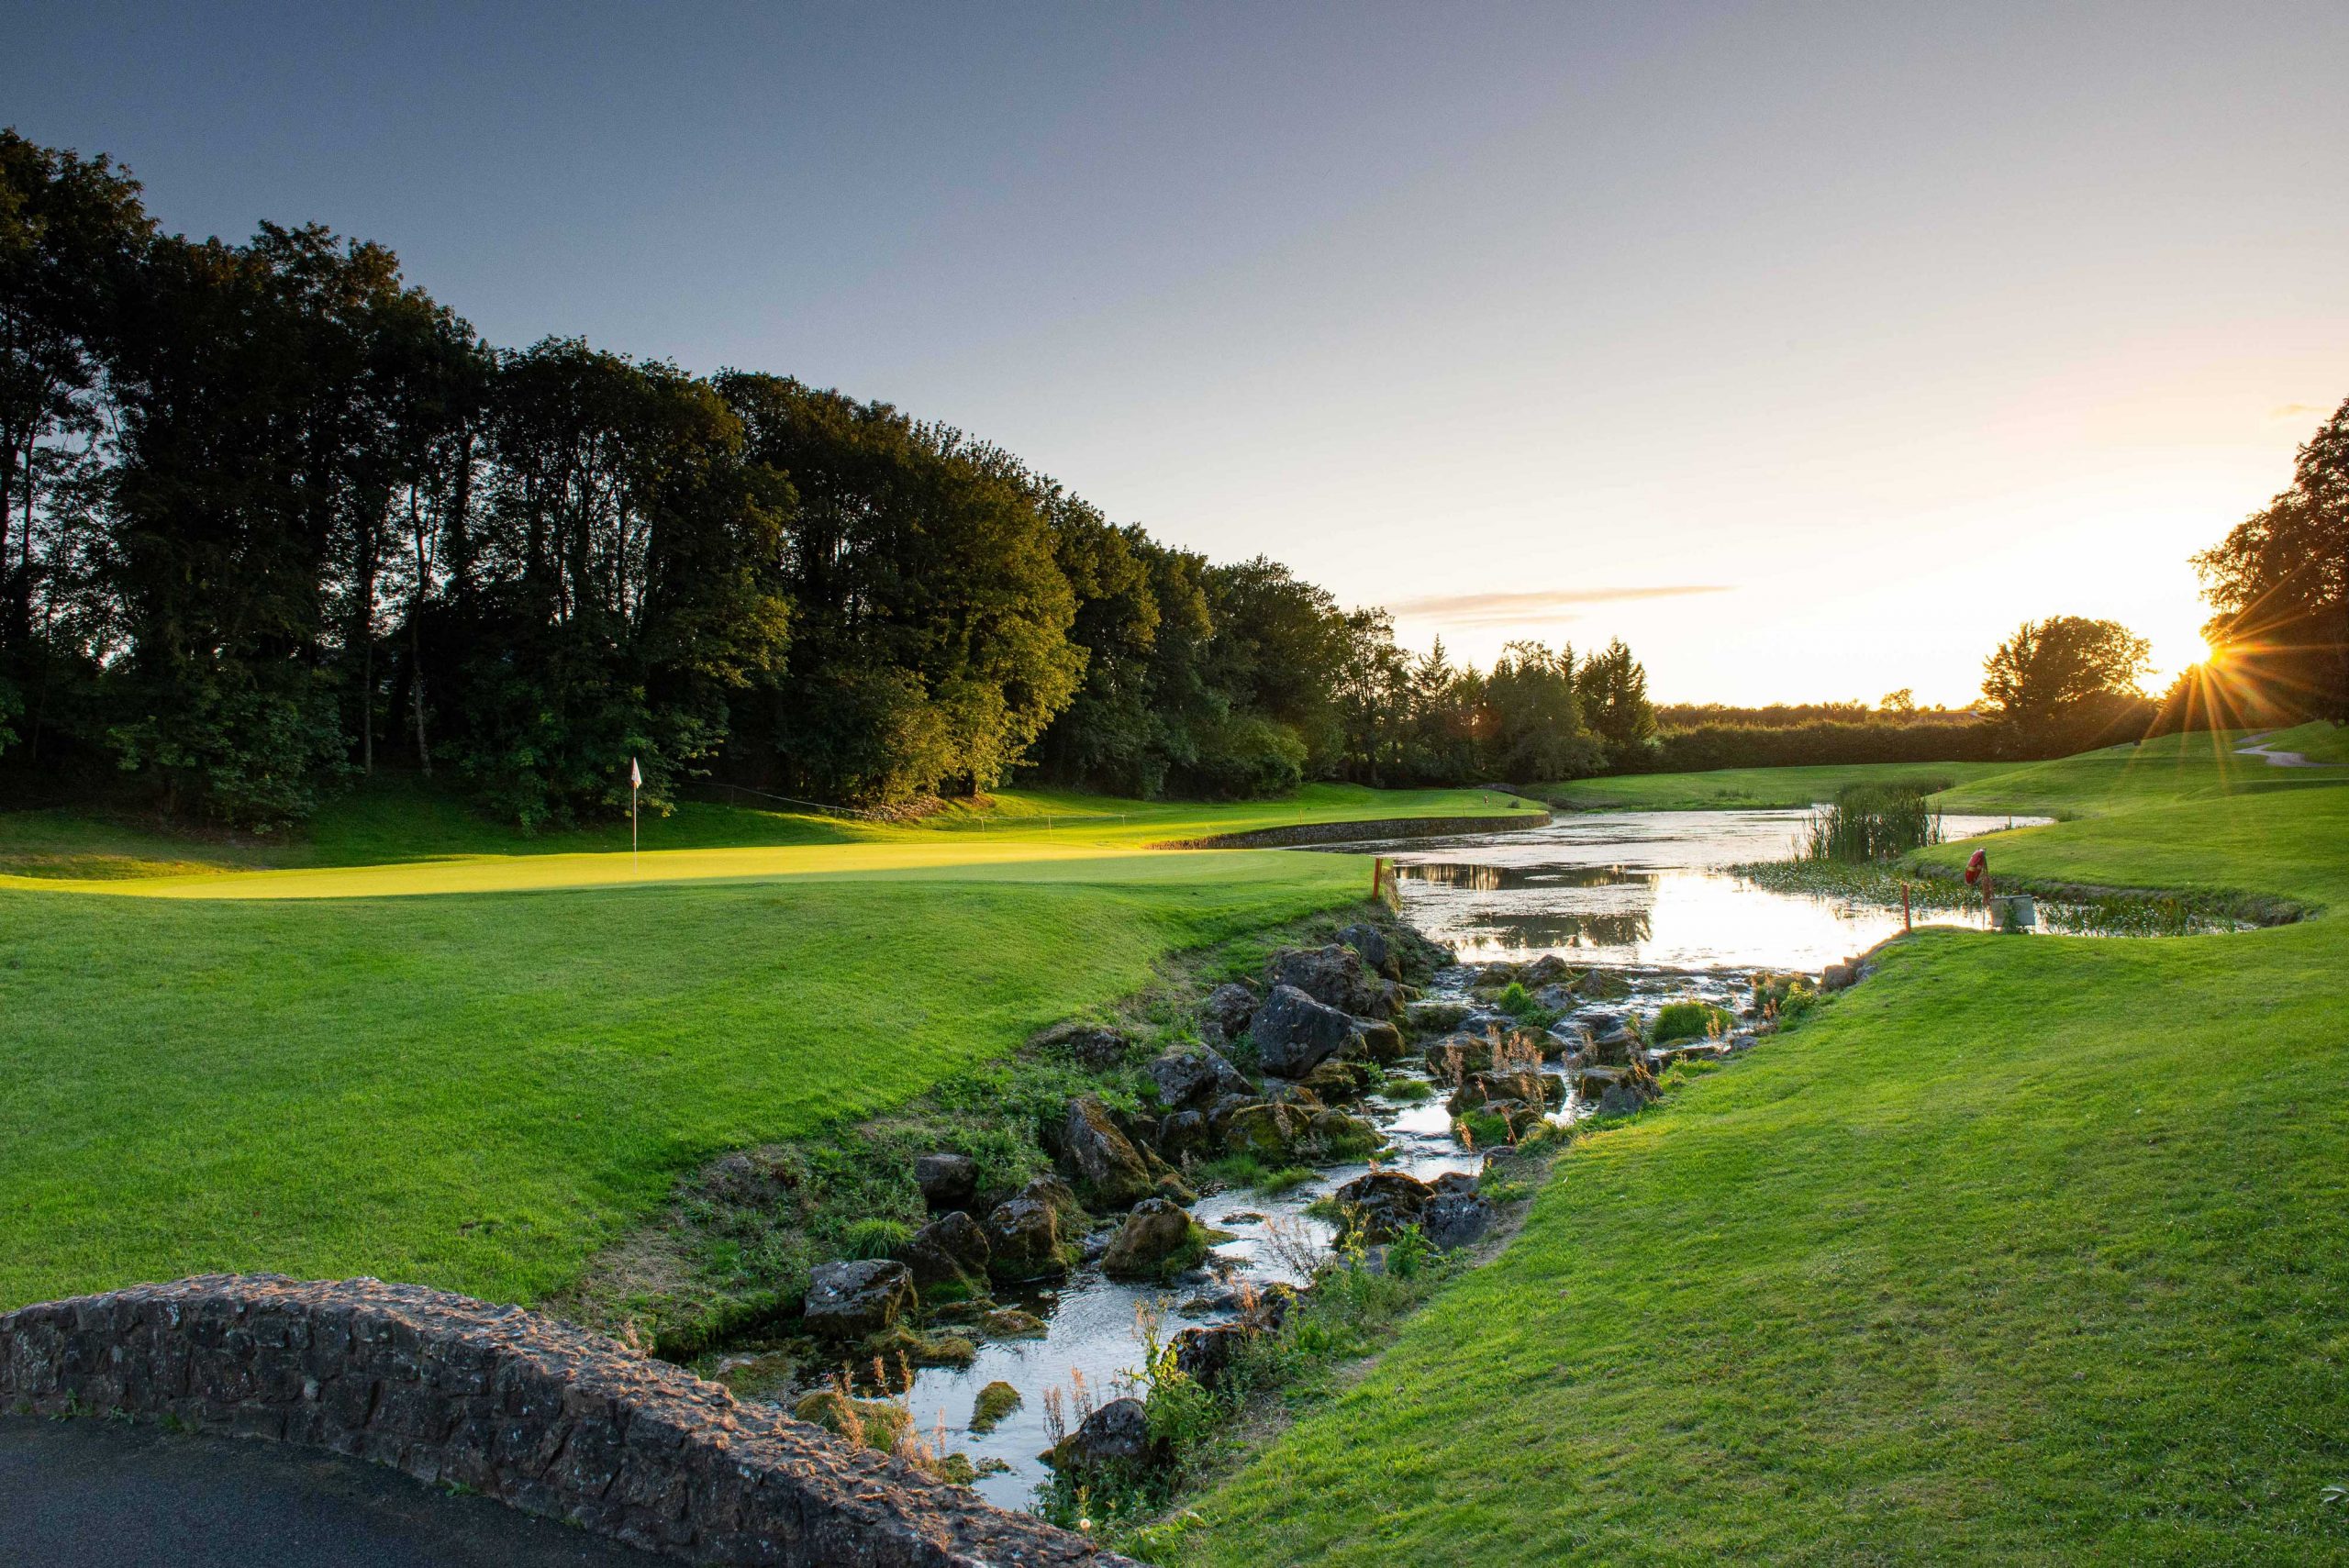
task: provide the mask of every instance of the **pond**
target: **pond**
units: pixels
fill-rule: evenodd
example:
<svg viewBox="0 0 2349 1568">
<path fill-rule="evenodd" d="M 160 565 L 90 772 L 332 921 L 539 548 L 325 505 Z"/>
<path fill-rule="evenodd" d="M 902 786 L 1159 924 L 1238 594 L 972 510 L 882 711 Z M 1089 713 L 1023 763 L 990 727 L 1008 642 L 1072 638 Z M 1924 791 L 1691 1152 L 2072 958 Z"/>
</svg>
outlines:
<svg viewBox="0 0 2349 1568">
<path fill-rule="evenodd" d="M 1372 841 L 1329 848 L 1389 855 L 1396 866 L 1405 917 L 1433 940 L 1453 946 L 1464 962 L 1516 962 L 1554 952 L 1575 963 L 1657 971 L 1774 970 L 1815 972 L 1870 947 L 1902 929 L 1900 911 L 1864 898 L 1781 892 L 1758 887 L 1730 873 L 1733 865 L 1788 859 L 1799 852 L 1810 813 L 1798 810 L 1592 813 L 1565 817 L 1544 828 L 1433 840 Z M 1945 841 L 2043 822 L 2040 817 L 1952 815 L 1940 819 Z M 1917 912 L 1917 923 L 1983 926 L 1981 911 Z"/>
</svg>

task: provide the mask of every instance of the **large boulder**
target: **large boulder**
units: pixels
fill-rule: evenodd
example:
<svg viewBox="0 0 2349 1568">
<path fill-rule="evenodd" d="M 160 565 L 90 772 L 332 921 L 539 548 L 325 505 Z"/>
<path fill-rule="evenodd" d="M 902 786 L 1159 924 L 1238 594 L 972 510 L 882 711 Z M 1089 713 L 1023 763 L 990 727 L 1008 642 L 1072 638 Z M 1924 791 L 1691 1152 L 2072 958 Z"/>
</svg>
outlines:
<svg viewBox="0 0 2349 1568">
<path fill-rule="evenodd" d="M 987 1276 L 991 1250 L 984 1228 L 965 1211 L 954 1209 L 938 1217 L 917 1231 L 901 1251 L 901 1259 L 907 1265 L 918 1288 L 924 1290 L 950 1283 L 974 1284 Z"/>
<path fill-rule="evenodd" d="M 1319 1002 L 1350 1015 L 1386 1018 L 1393 1009 L 1393 993 L 1386 984 L 1369 973 L 1359 954 L 1347 946 L 1333 944 L 1320 948 L 1290 950 L 1276 954 L 1268 967 L 1267 982 L 1272 987 L 1291 986 Z"/>
<path fill-rule="evenodd" d="M 1340 941 L 1355 951 L 1367 969 L 1391 981 L 1399 981 L 1404 977 L 1401 959 L 1382 931 L 1368 923 L 1359 923 L 1343 929 L 1338 934 Z"/>
<path fill-rule="evenodd" d="M 1460 1028 L 1473 1009 L 1459 1000 L 1441 998 L 1413 1002 L 1404 1010 L 1403 1024 L 1415 1034 L 1442 1034 Z"/>
<path fill-rule="evenodd" d="M 1197 1111 L 1186 1110 L 1170 1115 L 1161 1124 L 1158 1144 L 1159 1152 L 1169 1161 L 1181 1162 L 1203 1155 L 1210 1147 L 1210 1131 L 1207 1117 Z"/>
<path fill-rule="evenodd" d="M 1341 1105 L 1359 1100 L 1380 1082 L 1381 1074 L 1372 1063 L 1347 1056 L 1327 1059 L 1313 1069 L 1303 1081 L 1302 1086 L 1325 1105 Z"/>
<path fill-rule="evenodd" d="M 1132 1043 L 1131 1038 L 1119 1029 L 1078 1020 L 1060 1024 L 1040 1033 L 1032 1042 L 1034 1046 L 1095 1071 L 1110 1069 L 1123 1061 Z"/>
<path fill-rule="evenodd" d="M 1197 1050 L 1167 1052 L 1150 1062 L 1146 1070 L 1157 1090 L 1161 1103 L 1170 1111 L 1189 1110 L 1210 1105 L 1223 1095 L 1249 1092 L 1249 1082 L 1219 1052 L 1208 1046 Z"/>
<path fill-rule="evenodd" d="M 1346 1011 L 1318 1000 L 1295 985 L 1277 984 L 1253 1017 L 1252 1033 L 1264 1071 L 1285 1077 L 1302 1078 L 1318 1064 L 1341 1049 L 1353 1038 L 1356 1025 Z"/>
<path fill-rule="evenodd" d="M 1287 1160 L 1306 1136 L 1310 1123 L 1306 1113 L 1295 1106 L 1283 1104 L 1259 1103 L 1238 1107 L 1221 1118 L 1219 1132 L 1226 1152 L 1251 1154 L 1263 1161 Z"/>
<path fill-rule="evenodd" d="M 993 1208 L 984 1225 L 989 1251 L 989 1273 L 996 1278 L 1014 1283 L 1057 1276 L 1067 1272 L 1063 1243 L 1063 1207 L 1048 1195 L 1039 1195 L 1033 1184 Z"/>
<path fill-rule="evenodd" d="M 1089 1414 L 1079 1427 L 1048 1454 L 1050 1462 L 1063 1473 L 1136 1472 L 1155 1463 L 1161 1457 L 1160 1448 L 1151 1436 L 1146 1409 L 1139 1399 L 1125 1397 L 1108 1402 Z"/>
<path fill-rule="evenodd" d="M 1079 1181 L 1099 1202 L 1112 1208 L 1128 1207 L 1154 1192 L 1158 1177 L 1140 1152 L 1117 1125 L 1104 1103 L 1095 1095 L 1075 1095 L 1068 1104 L 1062 1129 L 1062 1153 Z"/>
<path fill-rule="evenodd" d="M 1492 1101 L 1514 1100 L 1535 1106 L 1553 1103 L 1564 1095 L 1564 1081 L 1529 1068 L 1515 1071 L 1478 1073 L 1468 1076 L 1448 1102 L 1448 1107 L 1455 1116 Z"/>
<path fill-rule="evenodd" d="M 941 1151 L 920 1156 L 916 1160 L 915 1175 L 929 1211 L 934 1214 L 968 1209 L 975 1200 L 977 1189 L 977 1167 L 974 1159 L 964 1154 Z"/>
<path fill-rule="evenodd" d="M 1235 982 L 1219 985 L 1208 994 L 1199 1005 L 1197 1015 L 1202 1032 L 1211 1031 L 1223 1041 L 1239 1039 L 1247 1032 L 1258 1003 L 1255 994 L 1245 985 Z"/>
<path fill-rule="evenodd" d="M 1593 1066 L 1579 1070 L 1574 1082 L 1576 1097 L 1591 1103 L 1599 1115 L 1629 1115 L 1655 1100 L 1659 1090 L 1654 1076 L 1639 1064 Z"/>
<path fill-rule="evenodd" d="M 1562 957 L 1554 954 L 1548 954 L 1521 966 L 1517 974 L 1517 982 L 1530 993 L 1546 986 L 1564 984 L 1571 981 L 1575 972 Z"/>
<path fill-rule="evenodd" d="M 1303 1142 L 1312 1151 L 1324 1158 L 1359 1158 L 1380 1147 L 1386 1141 L 1371 1122 L 1335 1109 L 1325 1109 L 1310 1116 Z"/>
<path fill-rule="evenodd" d="M 1334 1195 L 1350 1232 L 1370 1244 L 1390 1241 L 1411 1225 L 1422 1223 L 1435 1194 L 1430 1184 L 1401 1172 L 1374 1171 L 1338 1188 Z"/>
<path fill-rule="evenodd" d="M 1212 1389 L 1230 1366 L 1235 1352 L 1251 1331 L 1242 1324 L 1233 1323 L 1186 1329 L 1178 1333 L 1173 1341 L 1177 1369 L 1200 1386 Z"/>
<path fill-rule="evenodd" d="M 1401 1060 L 1408 1051 L 1402 1033 L 1393 1022 L 1368 1021 L 1358 1025 L 1358 1030 L 1364 1051 L 1372 1062 L 1389 1065 Z"/>
<path fill-rule="evenodd" d="M 1511 1098 L 1489 1099 L 1464 1114 L 1463 1132 L 1473 1133 L 1475 1122 L 1497 1120 L 1505 1129 L 1508 1142 L 1517 1142 L 1542 1122 L 1545 1112 L 1542 1105 Z"/>
<path fill-rule="evenodd" d="M 1439 1191 L 1432 1196 L 1419 1223 L 1427 1241 L 1442 1251 L 1471 1245 L 1484 1236 L 1496 1218 L 1493 1205 L 1480 1194 L 1472 1191 Z"/>
<path fill-rule="evenodd" d="M 1202 1249 L 1195 1239 L 1192 1218 L 1180 1206 L 1162 1198 L 1150 1198 L 1137 1204 L 1109 1244 L 1101 1262 L 1105 1273 L 1115 1277 L 1137 1277 L 1163 1273 L 1175 1261 Z"/>
<path fill-rule="evenodd" d="M 862 1338 L 893 1328 L 900 1315 L 915 1307 L 918 1300 L 912 1276 L 907 1265 L 893 1259 L 833 1262 L 816 1266 L 803 1306 L 803 1316 L 809 1331 L 841 1338 Z"/>
</svg>

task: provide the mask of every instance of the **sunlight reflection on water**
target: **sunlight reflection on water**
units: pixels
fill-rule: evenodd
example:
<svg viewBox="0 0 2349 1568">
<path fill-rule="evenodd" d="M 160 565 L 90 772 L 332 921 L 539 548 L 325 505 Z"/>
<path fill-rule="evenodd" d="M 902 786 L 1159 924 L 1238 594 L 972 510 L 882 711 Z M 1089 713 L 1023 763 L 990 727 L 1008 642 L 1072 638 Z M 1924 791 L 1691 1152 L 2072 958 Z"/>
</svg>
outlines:
<svg viewBox="0 0 2349 1568">
<path fill-rule="evenodd" d="M 1799 810 L 1616 813 L 1564 817 L 1548 827 L 1531 830 L 1345 846 L 1349 851 L 1386 852 L 1395 862 L 1407 917 L 1429 936 L 1454 946 L 1464 962 L 1518 960 L 1554 952 L 1584 963 L 1694 969 L 1736 966 L 1814 970 L 1864 950 L 1901 929 L 1900 913 L 1858 900 L 1787 894 L 1754 887 L 1723 873 L 1734 863 L 1786 859 L 1798 851 L 1809 814 Z M 1954 840 L 2041 820 L 2002 816 L 1946 816 L 1944 837 Z M 1918 924 L 1981 925 L 1981 915 L 1942 911 L 1917 915 Z"/>
</svg>

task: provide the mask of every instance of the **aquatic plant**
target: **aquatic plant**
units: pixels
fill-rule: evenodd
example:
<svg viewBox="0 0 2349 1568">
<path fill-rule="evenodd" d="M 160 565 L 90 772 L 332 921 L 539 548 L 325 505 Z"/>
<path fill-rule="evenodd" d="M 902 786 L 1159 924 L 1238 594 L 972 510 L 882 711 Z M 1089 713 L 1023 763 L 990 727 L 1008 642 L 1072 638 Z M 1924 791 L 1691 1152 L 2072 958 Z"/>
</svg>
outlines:
<svg viewBox="0 0 2349 1568">
<path fill-rule="evenodd" d="M 1930 806 L 1925 790 L 1913 783 L 1883 784 L 1866 784 L 1848 785 L 1810 818 L 1805 858 L 1812 861 L 1885 862 L 1943 840 L 1941 814 Z"/>
</svg>

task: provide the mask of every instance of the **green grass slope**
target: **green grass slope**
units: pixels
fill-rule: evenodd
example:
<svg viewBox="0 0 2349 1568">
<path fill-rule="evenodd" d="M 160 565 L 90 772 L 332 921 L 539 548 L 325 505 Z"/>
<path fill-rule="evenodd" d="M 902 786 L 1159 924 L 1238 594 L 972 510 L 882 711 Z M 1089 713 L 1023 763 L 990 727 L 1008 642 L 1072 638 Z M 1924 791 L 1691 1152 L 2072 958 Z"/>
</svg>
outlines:
<svg viewBox="0 0 2349 1568">
<path fill-rule="evenodd" d="M 660 1204 L 675 1174 L 718 1152 L 896 1104 L 1053 1021 L 1136 989 L 1165 955 L 1354 900 L 1367 891 L 1367 862 L 1342 856 L 1144 850 L 1147 841 L 1281 822 L 1449 814 L 1475 807 L 1474 792 L 1310 791 L 1296 801 L 1204 807 L 1019 795 L 905 829 L 701 806 L 649 828 L 641 867 L 610 829 L 519 842 L 432 799 L 402 801 L 397 787 L 345 803 L 306 841 L 286 846 L 192 843 L 50 812 L 0 818 L 0 861 L 48 873 L 0 884 L 0 1306 L 214 1269 L 379 1274 L 528 1302 L 565 1288 L 595 1251 Z M 413 806 L 414 843 L 395 831 Z"/>
<path fill-rule="evenodd" d="M 1219 1563 L 1696 1562 L 2339 1562 L 2349 1560 L 2349 1505 L 2325 1498 L 2349 1473 L 2349 912 L 2250 934 L 2142 941 L 1927 932 L 1889 951 L 1876 978 L 1635 1122 L 1595 1135 L 1564 1159 L 1509 1250 L 1439 1298 L 1374 1369 L 1203 1500 L 1181 1560 Z M 2349 788 L 2243 789 L 2231 765 L 2179 750 L 2166 756 L 2086 759 L 2021 772 L 2042 793 L 2012 804 L 2104 814 L 2009 836 L 1992 854 L 2001 871 L 2064 880 L 2267 892 L 2349 911 Z M 1994 777 L 1967 791 L 2003 806 Z"/>
</svg>

